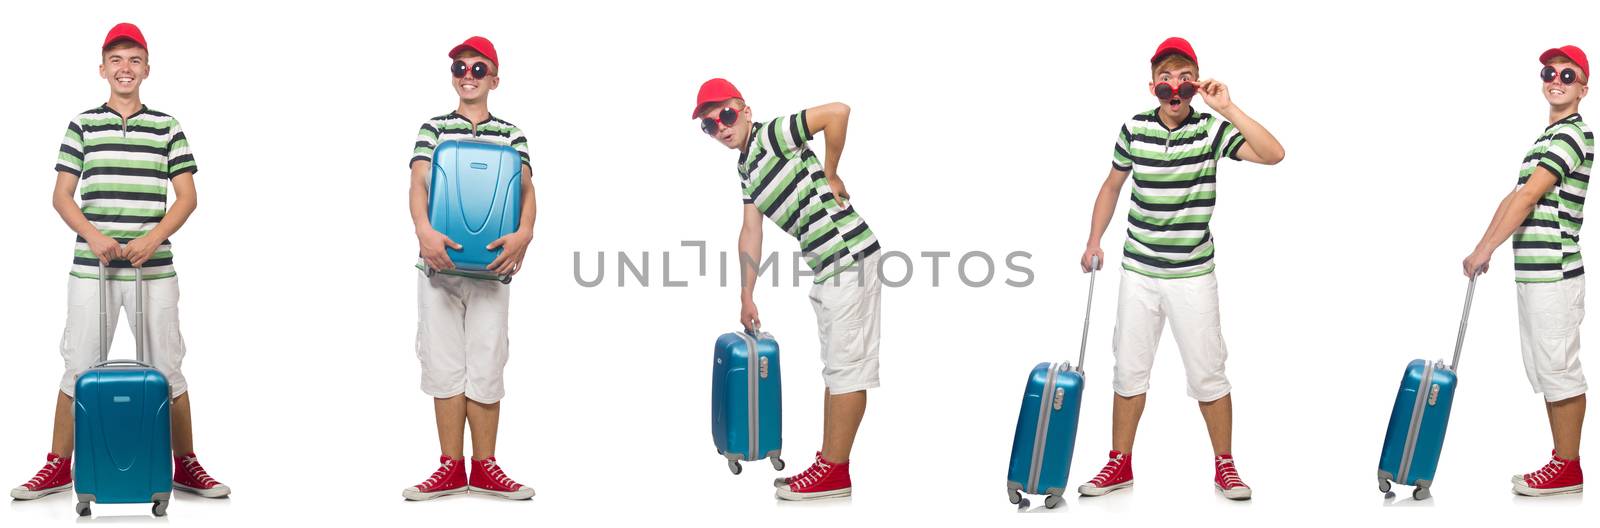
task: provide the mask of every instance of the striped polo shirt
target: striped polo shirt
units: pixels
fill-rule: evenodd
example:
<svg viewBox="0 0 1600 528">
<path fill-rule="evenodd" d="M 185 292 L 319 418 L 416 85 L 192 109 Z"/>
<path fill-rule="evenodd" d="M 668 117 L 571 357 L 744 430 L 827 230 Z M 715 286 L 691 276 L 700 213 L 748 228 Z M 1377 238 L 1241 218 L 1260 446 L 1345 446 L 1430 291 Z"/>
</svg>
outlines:
<svg viewBox="0 0 1600 528">
<path fill-rule="evenodd" d="M 1168 279 L 1200 276 L 1214 271 L 1214 247 L 1209 225 L 1216 199 L 1216 171 L 1219 160 L 1224 157 L 1236 159 L 1245 139 L 1231 123 L 1206 113 L 1194 111 L 1175 129 L 1166 128 L 1154 109 L 1132 117 L 1122 126 L 1114 149 L 1113 168 L 1131 172 L 1134 183 L 1123 262 L 1125 269 L 1150 277 Z"/>
<path fill-rule="evenodd" d="M 169 179 L 187 173 L 197 173 L 197 168 L 187 140 L 177 120 L 170 116 L 144 107 L 125 119 L 106 104 L 78 115 L 69 123 L 60 150 L 55 170 L 79 177 L 80 210 L 98 231 L 124 244 L 148 233 L 164 218 Z M 171 243 L 164 240 L 144 267 L 145 279 L 161 279 L 175 276 Z M 84 238 L 78 236 L 70 275 L 81 278 L 98 279 L 98 261 Z M 109 266 L 109 279 L 132 280 L 135 272 L 128 261 L 113 261 Z"/>
<path fill-rule="evenodd" d="M 1516 282 L 1553 282 L 1582 275 L 1584 271 L 1578 240 L 1583 218 L 1583 207 L 1594 158 L 1594 136 L 1579 114 L 1574 113 L 1548 126 L 1524 157 L 1517 182 L 1518 189 L 1525 185 L 1537 167 L 1544 167 L 1557 178 L 1556 184 L 1540 198 L 1530 215 L 1513 234 L 1512 241 Z"/>
<path fill-rule="evenodd" d="M 519 128 L 512 124 L 491 115 L 484 121 L 474 125 L 468 118 L 454 111 L 447 114 L 429 119 L 420 127 L 410 163 L 419 161 L 431 163 L 434 150 L 440 143 L 451 140 L 476 141 L 512 147 L 518 152 L 524 164 L 531 164 L 527 138 Z M 491 273 L 450 270 L 439 273 L 479 279 L 499 279 Z M 418 269 L 427 270 L 426 263 L 419 258 L 415 265 Z"/>
<path fill-rule="evenodd" d="M 754 204 L 761 213 L 799 241 L 806 263 L 815 275 L 814 282 L 821 283 L 878 251 L 880 247 L 877 238 L 847 200 L 842 203 L 833 194 L 819 159 L 806 143 L 813 137 L 806 124 L 806 115 L 802 112 L 763 123 L 753 123 L 747 147 L 738 160 L 744 204 Z"/>
</svg>

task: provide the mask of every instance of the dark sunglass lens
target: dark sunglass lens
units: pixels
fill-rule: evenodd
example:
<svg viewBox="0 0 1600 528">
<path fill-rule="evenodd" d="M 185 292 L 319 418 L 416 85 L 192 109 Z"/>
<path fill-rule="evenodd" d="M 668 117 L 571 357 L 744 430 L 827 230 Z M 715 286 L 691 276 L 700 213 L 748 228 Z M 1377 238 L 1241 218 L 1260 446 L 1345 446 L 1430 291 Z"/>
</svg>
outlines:
<svg viewBox="0 0 1600 528">
<path fill-rule="evenodd" d="M 1564 69 L 1561 73 L 1561 80 L 1563 84 L 1567 84 L 1569 85 L 1574 83 L 1576 79 L 1576 71 L 1572 69 Z"/>
<path fill-rule="evenodd" d="M 1185 83 L 1179 87 L 1179 96 L 1185 99 L 1193 97 L 1195 94 L 1197 89 L 1196 85 L 1189 83 Z"/>
<path fill-rule="evenodd" d="M 467 65 L 462 61 L 457 61 L 452 64 L 451 69 L 453 76 L 459 78 L 465 75 L 467 71 Z"/>
<path fill-rule="evenodd" d="M 1557 73 L 1553 67 L 1547 66 L 1541 70 L 1541 77 L 1544 82 L 1549 82 L 1555 80 Z"/>
<path fill-rule="evenodd" d="M 1156 84 L 1155 91 L 1156 96 L 1161 99 L 1167 99 L 1173 97 L 1173 90 L 1170 84 L 1164 83 Z"/>
<path fill-rule="evenodd" d="M 717 120 L 710 118 L 701 118 L 702 131 L 709 135 L 713 135 L 717 132 L 718 128 Z"/>
<path fill-rule="evenodd" d="M 736 121 L 738 116 L 738 112 L 730 108 L 723 108 L 719 114 L 719 119 L 722 124 L 728 126 L 732 126 Z"/>
<path fill-rule="evenodd" d="M 480 62 L 474 64 L 472 67 L 472 75 L 477 79 L 482 79 L 489 73 L 487 63 Z"/>
</svg>

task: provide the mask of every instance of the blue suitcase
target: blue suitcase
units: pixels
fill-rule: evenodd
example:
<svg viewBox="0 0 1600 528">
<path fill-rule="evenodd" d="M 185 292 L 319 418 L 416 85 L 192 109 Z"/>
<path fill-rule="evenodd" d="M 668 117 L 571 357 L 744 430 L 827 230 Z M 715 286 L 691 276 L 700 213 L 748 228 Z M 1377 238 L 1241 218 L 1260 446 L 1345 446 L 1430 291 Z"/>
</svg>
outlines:
<svg viewBox="0 0 1600 528">
<path fill-rule="evenodd" d="M 171 497 L 173 469 L 169 407 L 170 395 L 168 380 L 147 362 L 144 342 L 146 338 L 142 270 L 136 270 L 134 333 L 138 360 L 104 360 L 109 352 L 105 279 L 100 279 L 101 361 L 80 375 L 75 383 L 73 476 L 77 500 L 76 512 L 81 516 L 91 515 L 90 503 L 115 504 L 153 503 L 152 511 L 157 517 L 165 515 Z M 105 277 L 106 269 L 102 266 L 100 276 Z"/>
<path fill-rule="evenodd" d="M 496 239 L 516 231 L 520 223 L 522 196 L 521 181 L 523 164 L 520 154 L 512 147 L 476 141 L 447 140 L 437 146 L 433 153 L 428 208 L 431 226 L 462 246 L 460 250 L 447 248 L 448 254 L 458 270 L 484 272 L 501 251 L 484 249 Z M 500 281 L 510 283 L 511 276 L 500 276 Z"/>
<path fill-rule="evenodd" d="M 1438 465 L 1457 385 L 1456 366 L 1459 360 L 1468 320 L 1476 277 L 1469 284 L 1452 362 L 1448 366 L 1441 360 L 1433 362 L 1419 359 L 1410 362 L 1402 378 L 1386 432 L 1377 473 L 1380 491 L 1391 497 L 1391 482 L 1413 487 L 1414 500 L 1424 500 L 1431 496 L 1430 490 Z"/>
<path fill-rule="evenodd" d="M 736 475 L 742 472 L 741 460 L 755 461 L 770 457 L 773 469 L 782 471 L 785 464 L 781 458 L 782 440 L 782 397 L 779 347 L 771 335 L 757 330 L 749 333 L 741 331 L 720 335 L 715 344 L 711 402 L 712 410 L 712 434 L 717 451 L 727 459 L 729 470 Z"/>
<path fill-rule="evenodd" d="M 1083 364 L 1086 348 L 1095 271 L 1099 264 L 1098 257 L 1091 260 L 1089 298 L 1080 345 L 1080 356 L 1077 368 L 1069 362 L 1037 364 L 1029 374 L 1016 427 L 1007 480 L 1009 501 L 1025 509 L 1029 502 L 1022 494 L 1046 495 L 1045 506 L 1050 509 L 1057 507 L 1063 500 L 1078 427 L 1084 384 Z"/>
</svg>

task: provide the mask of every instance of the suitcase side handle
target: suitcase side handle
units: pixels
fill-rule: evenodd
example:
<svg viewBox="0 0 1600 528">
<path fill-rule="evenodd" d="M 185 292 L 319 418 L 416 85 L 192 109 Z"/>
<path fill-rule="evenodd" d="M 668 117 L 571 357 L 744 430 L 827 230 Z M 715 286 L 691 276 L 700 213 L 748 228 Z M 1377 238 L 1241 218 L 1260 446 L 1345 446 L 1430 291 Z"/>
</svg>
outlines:
<svg viewBox="0 0 1600 528">
<path fill-rule="evenodd" d="M 108 300 L 107 291 L 109 284 L 107 277 L 107 267 L 103 261 L 98 264 L 97 278 L 98 282 L 100 361 L 96 366 L 116 362 L 108 360 L 110 349 L 110 335 L 115 329 L 108 329 Z M 143 295 L 144 281 L 141 267 L 135 267 L 135 315 L 132 327 L 133 331 L 136 351 L 136 363 L 149 367 L 146 351 L 145 305 Z"/>
<path fill-rule="evenodd" d="M 1088 291 L 1088 297 L 1080 343 L 1080 354 L 1078 362 L 1075 367 L 1081 375 L 1083 372 L 1083 365 L 1086 355 L 1087 339 L 1090 326 L 1090 316 L 1091 312 L 1095 281 L 1095 277 L 1100 266 L 1100 257 L 1096 255 L 1091 257 L 1090 274 L 1090 283 Z"/>
</svg>

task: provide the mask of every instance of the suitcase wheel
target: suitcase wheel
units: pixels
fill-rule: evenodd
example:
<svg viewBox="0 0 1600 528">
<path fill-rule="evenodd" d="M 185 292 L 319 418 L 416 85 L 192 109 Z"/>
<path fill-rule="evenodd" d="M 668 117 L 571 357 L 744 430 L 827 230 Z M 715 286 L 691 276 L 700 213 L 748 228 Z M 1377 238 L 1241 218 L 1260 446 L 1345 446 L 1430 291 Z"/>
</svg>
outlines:
<svg viewBox="0 0 1600 528">
<path fill-rule="evenodd" d="M 1047 509 L 1053 509 L 1060 505 L 1063 501 L 1063 497 L 1059 495 L 1048 495 L 1045 499 L 1044 504 Z"/>
<path fill-rule="evenodd" d="M 734 460 L 730 459 L 728 462 L 728 467 L 731 473 L 735 475 L 739 475 L 742 471 L 742 465 L 738 460 Z"/>
<path fill-rule="evenodd" d="M 1008 497 L 1010 504 L 1017 505 L 1021 503 L 1023 499 L 1019 490 L 1013 489 L 1008 489 Z"/>
<path fill-rule="evenodd" d="M 1388 480 L 1383 478 L 1378 478 L 1378 487 L 1379 491 L 1388 494 L 1391 490 L 1391 485 Z"/>
<path fill-rule="evenodd" d="M 157 517 L 162 517 L 166 516 L 167 509 L 170 502 L 169 500 L 161 500 L 155 502 L 152 508 L 153 515 Z"/>
<path fill-rule="evenodd" d="M 91 515 L 91 507 L 89 502 L 78 502 L 75 509 L 77 513 L 80 517 L 86 517 Z"/>
<path fill-rule="evenodd" d="M 782 459 L 778 457 L 771 458 L 771 463 L 775 471 L 781 471 L 785 468 L 786 464 Z"/>
<path fill-rule="evenodd" d="M 1431 497 L 1431 493 L 1427 487 L 1416 487 L 1413 491 L 1413 499 L 1419 501 L 1426 500 Z"/>
</svg>

